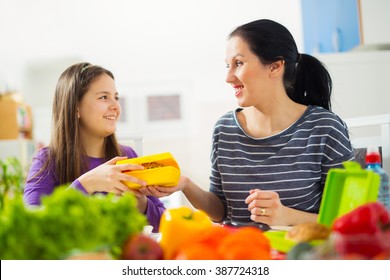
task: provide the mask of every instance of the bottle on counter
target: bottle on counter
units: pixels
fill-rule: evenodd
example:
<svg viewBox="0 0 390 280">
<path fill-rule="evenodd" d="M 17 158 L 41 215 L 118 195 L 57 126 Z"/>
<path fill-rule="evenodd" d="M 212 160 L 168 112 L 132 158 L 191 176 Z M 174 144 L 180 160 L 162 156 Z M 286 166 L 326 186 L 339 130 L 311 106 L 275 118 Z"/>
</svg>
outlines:
<svg viewBox="0 0 390 280">
<path fill-rule="evenodd" d="M 386 208 L 389 212 L 390 210 L 390 200 L 389 181 L 389 177 L 385 170 L 382 167 L 381 162 L 381 156 L 378 147 L 372 146 L 367 149 L 366 158 L 366 169 L 368 170 L 372 170 L 378 174 L 380 175 L 380 185 L 378 195 L 378 201 L 382 203 Z"/>
</svg>

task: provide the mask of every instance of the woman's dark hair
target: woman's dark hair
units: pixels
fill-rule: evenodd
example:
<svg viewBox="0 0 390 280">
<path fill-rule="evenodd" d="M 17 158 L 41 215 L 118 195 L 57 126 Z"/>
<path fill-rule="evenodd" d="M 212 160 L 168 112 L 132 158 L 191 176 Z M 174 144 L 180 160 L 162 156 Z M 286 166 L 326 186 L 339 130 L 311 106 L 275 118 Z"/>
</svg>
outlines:
<svg viewBox="0 0 390 280">
<path fill-rule="evenodd" d="M 285 88 L 289 97 L 295 102 L 306 105 L 318 105 L 331 111 L 331 102 L 332 80 L 325 66 L 317 59 L 311 55 L 299 53 L 294 38 L 286 27 L 276 22 L 266 19 L 256 20 L 238 27 L 229 35 L 229 39 L 236 36 L 242 38 L 250 47 L 252 51 L 260 60 L 264 64 L 269 64 L 281 60 L 285 60 L 285 71 L 283 79 Z"/>
<path fill-rule="evenodd" d="M 48 159 L 41 170 L 34 177 L 40 174 L 44 168 L 48 167 L 50 162 L 55 162 L 55 171 L 61 185 L 74 181 L 77 178 L 87 169 L 87 161 L 85 155 L 85 151 L 81 144 L 80 133 L 80 125 L 77 112 L 77 109 L 82 99 L 94 80 L 104 74 L 106 74 L 114 79 L 113 73 L 99 66 L 85 62 L 72 65 L 65 70 L 61 75 L 56 86 L 52 110 L 52 134 L 49 146 L 49 154 Z M 106 160 L 122 154 L 114 133 L 105 138 L 103 150 L 104 156 Z"/>
</svg>

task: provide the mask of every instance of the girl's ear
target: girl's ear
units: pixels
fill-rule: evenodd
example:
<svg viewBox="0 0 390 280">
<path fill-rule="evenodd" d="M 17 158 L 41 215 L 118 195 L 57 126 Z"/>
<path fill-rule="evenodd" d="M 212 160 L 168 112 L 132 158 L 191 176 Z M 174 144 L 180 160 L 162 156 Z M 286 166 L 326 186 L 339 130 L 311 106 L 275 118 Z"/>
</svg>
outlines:
<svg viewBox="0 0 390 280">
<path fill-rule="evenodd" d="M 80 118 L 79 109 L 77 107 L 77 118 Z"/>
</svg>

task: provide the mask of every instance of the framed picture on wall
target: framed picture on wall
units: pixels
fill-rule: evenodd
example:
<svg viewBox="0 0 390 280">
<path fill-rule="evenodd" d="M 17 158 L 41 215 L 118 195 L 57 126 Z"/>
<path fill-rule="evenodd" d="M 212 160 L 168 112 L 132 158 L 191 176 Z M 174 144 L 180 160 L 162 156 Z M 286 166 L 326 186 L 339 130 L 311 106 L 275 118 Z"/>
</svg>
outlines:
<svg viewBox="0 0 390 280">
<path fill-rule="evenodd" d="M 141 89 L 142 95 L 143 121 L 143 132 L 146 134 L 150 134 L 169 135 L 182 133 L 189 129 L 189 118 L 191 110 L 190 101 L 189 87 L 184 85 L 177 84 L 173 86 L 165 85 L 158 85 L 151 87 L 145 87 Z"/>
<path fill-rule="evenodd" d="M 171 94 L 163 95 L 158 94 L 156 95 L 150 95 L 146 96 L 147 100 L 146 107 L 147 105 L 147 122 L 171 121 L 181 121 L 181 110 L 182 112 L 181 103 L 181 94 L 178 92 L 172 92 Z"/>
<path fill-rule="evenodd" d="M 125 90 L 121 90 L 120 99 L 122 113 L 118 125 L 118 134 L 122 136 L 130 134 L 135 131 L 145 136 L 160 136 L 184 133 L 190 128 L 189 121 L 191 113 L 191 108 L 190 87 L 183 83 L 178 82 L 174 85 L 160 84 L 144 83 L 149 86 L 138 85 L 126 86 L 121 87 Z"/>
</svg>

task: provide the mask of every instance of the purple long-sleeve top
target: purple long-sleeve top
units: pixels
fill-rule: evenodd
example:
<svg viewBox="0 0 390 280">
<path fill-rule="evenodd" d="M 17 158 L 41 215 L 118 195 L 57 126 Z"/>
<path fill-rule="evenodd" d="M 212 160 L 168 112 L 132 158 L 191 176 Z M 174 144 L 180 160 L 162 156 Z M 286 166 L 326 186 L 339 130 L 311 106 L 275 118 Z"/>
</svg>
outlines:
<svg viewBox="0 0 390 280">
<path fill-rule="evenodd" d="M 51 194 L 56 186 L 60 185 L 57 175 L 56 177 L 54 162 L 50 162 L 47 168 L 37 176 L 33 177 L 42 168 L 46 161 L 48 156 L 48 148 L 43 148 L 37 152 L 32 161 L 30 169 L 28 173 L 24 193 L 24 200 L 27 205 L 41 205 L 41 196 Z M 148 220 L 149 224 L 153 226 L 153 232 L 158 232 L 160 220 L 162 214 L 165 209 L 164 205 L 158 198 L 147 196 L 147 206 L 145 214 Z M 88 157 L 88 165 L 90 170 L 104 163 L 106 161 L 102 158 L 98 158 Z M 124 156 L 131 158 L 137 157 L 137 155 L 133 149 L 125 146 L 121 146 Z M 69 188 L 74 188 L 86 194 L 89 194 L 87 192 L 78 179 L 77 179 L 70 184 Z"/>
</svg>

